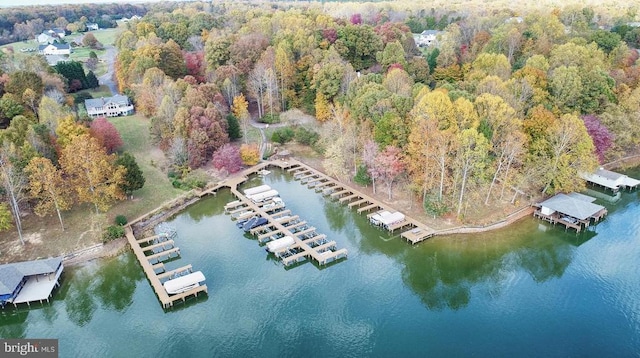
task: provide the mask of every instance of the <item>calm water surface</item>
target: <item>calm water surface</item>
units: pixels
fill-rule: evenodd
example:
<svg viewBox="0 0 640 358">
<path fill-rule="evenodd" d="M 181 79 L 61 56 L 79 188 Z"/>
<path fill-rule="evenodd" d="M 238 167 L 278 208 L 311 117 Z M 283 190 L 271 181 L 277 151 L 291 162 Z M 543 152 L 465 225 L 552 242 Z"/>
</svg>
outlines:
<svg viewBox="0 0 640 358">
<path fill-rule="evenodd" d="M 133 254 L 127 253 L 112 259 L 93 262 L 65 271 L 63 284 L 50 305 L 29 310 L 0 310 L 0 337 L 60 338 L 60 357 L 171 357 L 312 356 L 331 357 L 390 356 L 552 356 L 639 357 L 640 353 L 640 204 L 638 192 L 624 194 L 616 204 L 597 201 L 608 206 L 611 214 L 593 230 L 579 235 L 527 218 L 506 229 L 480 235 L 433 238 L 414 247 L 369 225 L 365 216 L 321 196 L 282 173 L 275 172 L 264 180 L 279 191 L 288 208 L 349 251 L 349 258 L 321 269 L 310 263 L 287 269 L 266 254 L 256 240 L 237 229 L 228 215 L 223 214 L 223 205 L 233 199 L 228 190 L 198 203 L 169 222 L 178 230 L 177 244 L 183 256 L 165 265 L 171 269 L 189 264 L 206 275 L 209 293 L 167 312 L 162 309 Z M 247 186 L 261 184 L 256 177 Z"/>
</svg>

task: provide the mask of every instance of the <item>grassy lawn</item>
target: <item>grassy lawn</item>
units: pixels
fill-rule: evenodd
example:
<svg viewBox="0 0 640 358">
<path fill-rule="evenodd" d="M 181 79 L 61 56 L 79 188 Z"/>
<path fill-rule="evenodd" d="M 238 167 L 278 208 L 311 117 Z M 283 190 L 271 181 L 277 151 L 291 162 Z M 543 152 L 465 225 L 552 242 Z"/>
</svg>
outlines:
<svg viewBox="0 0 640 358">
<path fill-rule="evenodd" d="M 121 213 L 131 220 L 154 209 L 163 203 L 184 193 L 184 191 L 173 188 L 165 172 L 166 160 L 163 152 L 158 148 L 153 146 L 149 137 L 149 120 L 141 115 L 126 116 L 109 119 L 119 131 L 124 143 L 123 151 L 127 151 L 135 156 L 137 162 L 144 174 L 145 180 L 145 186 L 134 193 L 134 199 L 120 202 L 107 213 L 110 220 Z"/>
<path fill-rule="evenodd" d="M 108 212 L 96 214 L 92 205 L 78 205 L 71 210 L 62 214 L 65 225 L 64 232 L 61 228 L 56 215 L 51 215 L 41 218 L 31 213 L 23 217 L 23 235 L 27 244 L 21 246 L 16 229 L 0 233 L 0 263 L 10 262 L 63 255 L 102 242 L 102 234 L 105 227 L 112 224 L 116 215 L 122 214 L 131 220 L 184 193 L 183 191 L 173 188 L 162 169 L 165 164 L 164 154 L 150 143 L 148 130 L 149 120 L 141 116 L 133 116 L 113 118 L 112 122 L 120 131 L 124 144 L 124 150 L 134 155 L 146 179 L 145 186 L 136 192 L 133 199 L 117 203 Z"/>
<path fill-rule="evenodd" d="M 102 85 L 95 89 L 90 89 L 78 91 L 77 93 L 90 93 L 93 98 L 108 97 L 112 96 L 112 94 L 108 86 L 104 85 Z"/>
<path fill-rule="evenodd" d="M 125 25 L 119 24 L 119 26 L 115 28 L 105 29 L 101 29 L 97 31 L 92 31 L 93 34 L 99 42 L 106 46 L 109 45 L 114 45 L 117 35 L 125 29 Z"/>
</svg>

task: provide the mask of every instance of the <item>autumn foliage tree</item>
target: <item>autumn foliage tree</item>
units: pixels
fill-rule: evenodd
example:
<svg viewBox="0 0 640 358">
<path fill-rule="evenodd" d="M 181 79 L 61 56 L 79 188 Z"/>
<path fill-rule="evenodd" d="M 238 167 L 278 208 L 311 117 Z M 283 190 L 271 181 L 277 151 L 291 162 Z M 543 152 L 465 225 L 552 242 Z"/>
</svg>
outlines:
<svg viewBox="0 0 640 358">
<path fill-rule="evenodd" d="M 31 160 L 25 170 L 29 177 L 29 190 L 31 198 L 35 199 L 37 203 L 34 209 L 35 213 L 39 216 L 45 216 L 55 211 L 58 217 L 62 230 L 65 230 L 61 212 L 70 209 L 73 203 L 71 192 L 71 187 L 64 177 L 62 171 L 55 167 L 48 158 L 36 157 Z"/>
<path fill-rule="evenodd" d="M 60 165 L 77 197 L 79 202 L 93 204 L 97 214 L 99 210 L 106 211 L 115 201 L 124 199 L 124 194 L 121 189 L 125 179 L 126 169 L 115 164 L 115 155 L 108 155 L 105 150 L 96 139 L 86 133 L 75 138 L 62 150 L 60 158 Z"/>
<path fill-rule="evenodd" d="M 609 149 L 612 146 L 614 137 L 608 129 L 608 128 L 603 125 L 598 117 L 594 115 L 587 115 L 582 117 L 583 121 L 588 133 L 592 140 L 595 148 L 595 153 L 598 158 L 600 163 L 604 163 L 606 154 Z"/>
<path fill-rule="evenodd" d="M 225 170 L 229 173 L 235 173 L 239 171 L 242 167 L 242 161 L 239 149 L 238 147 L 230 144 L 225 144 L 213 154 L 213 165 L 216 169 L 221 170 Z"/>
<path fill-rule="evenodd" d="M 260 159 L 260 154 L 258 146 L 255 144 L 244 144 L 240 146 L 240 156 L 243 164 L 250 166 L 256 165 Z"/>
<path fill-rule="evenodd" d="M 100 117 L 92 121 L 89 129 L 89 133 L 95 138 L 97 139 L 99 144 L 105 148 L 108 154 L 113 153 L 122 147 L 123 143 L 120 134 L 113 124 L 104 117 Z"/>
</svg>

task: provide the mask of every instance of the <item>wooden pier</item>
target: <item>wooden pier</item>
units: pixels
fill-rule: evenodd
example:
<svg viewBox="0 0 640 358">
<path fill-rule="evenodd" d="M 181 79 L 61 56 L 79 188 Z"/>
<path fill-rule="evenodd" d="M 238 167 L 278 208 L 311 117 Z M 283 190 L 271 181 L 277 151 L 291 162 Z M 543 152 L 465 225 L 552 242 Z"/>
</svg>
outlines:
<svg viewBox="0 0 640 358">
<path fill-rule="evenodd" d="M 157 248 L 170 243 L 173 247 L 173 240 L 168 240 L 142 248 L 139 243 L 147 243 L 162 237 L 166 237 L 166 235 L 156 235 L 141 240 L 137 240 L 133 233 L 131 226 L 125 226 L 125 234 L 127 239 L 143 270 L 162 305 L 166 309 L 172 307 L 176 301 L 185 301 L 188 296 L 196 296 L 202 292 L 208 293 L 206 284 L 203 284 L 191 290 L 175 295 L 169 295 L 162 284 L 160 280 L 169 277 L 183 268 L 159 274 L 155 271 L 159 269 L 165 270 L 164 264 L 160 262 L 154 265 L 149 261 L 159 259 L 165 256 L 169 256 L 173 253 L 179 253 L 179 248 L 175 247 L 149 256 L 145 255 L 145 251 L 149 251 L 150 247 L 154 246 Z M 190 270 L 192 265 L 190 265 L 184 267 Z"/>
<path fill-rule="evenodd" d="M 284 266 L 288 266 L 294 263 L 309 259 L 315 260 L 321 266 L 333 261 L 343 258 L 346 258 L 348 253 L 346 249 L 336 249 L 334 241 L 332 246 L 319 246 L 313 247 L 308 244 L 306 239 L 304 240 L 300 238 L 302 232 L 291 231 L 296 227 L 301 226 L 306 224 L 303 220 L 300 224 L 298 215 L 286 216 L 291 213 L 289 209 L 275 214 L 270 214 L 259 206 L 248 199 L 234 187 L 230 189 L 235 196 L 258 215 L 268 220 L 267 224 L 250 230 L 249 232 L 255 235 L 261 232 L 264 232 L 257 237 L 260 243 L 269 241 L 276 235 L 284 237 L 289 236 L 294 239 L 294 243 L 287 250 L 297 250 L 294 254 L 288 255 L 275 255 L 280 259 Z M 310 172 L 310 170 L 298 171 L 299 174 Z M 292 224 L 287 226 L 288 222 Z"/>
<path fill-rule="evenodd" d="M 347 204 L 349 208 L 357 207 L 358 214 L 367 213 L 369 218 L 375 213 L 368 213 L 372 210 L 386 210 L 390 212 L 396 212 L 397 210 L 389 205 L 383 203 L 378 200 L 364 194 L 355 189 L 324 174 L 300 162 L 292 160 L 288 162 L 286 170 L 294 175 L 294 179 L 302 181 L 304 179 L 308 180 L 309 187 L 317 191 L 321 191 L 325 196 L 329 196 L 334 199 L 337 198 L 340 203 Z M 415 244 L 431 237 L 435 235 L 435 230 L 416 220 L 405 215 L 405 220 L 387 226 L 386 229 L 392 232 L 400 229 L 404 229 L 400 236 L 411 244 Z M 291 256 L 295 259 L 296 255 Z"/>
</svg>

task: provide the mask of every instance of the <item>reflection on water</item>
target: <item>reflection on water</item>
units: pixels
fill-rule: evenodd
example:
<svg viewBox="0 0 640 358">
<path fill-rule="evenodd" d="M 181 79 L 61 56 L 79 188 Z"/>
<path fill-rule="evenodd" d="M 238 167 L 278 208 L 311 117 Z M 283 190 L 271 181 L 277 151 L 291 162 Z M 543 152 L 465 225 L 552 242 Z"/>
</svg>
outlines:
<svg viewBox="0 0 640 358">
<path fill-rule="evenodd" d="M 244 187 L 267 183 L 279 191 L 288 209 L 349 252 L 349 258 L 319 269 L 308 262 L 286 269 L 260 246 L 255 238 L 237 229 L 229 216 L 222 213 L 224 204 L 235 199 L 227 189 L 194 205 L 169 221 L 178 231 L 176 242 L 182 256 L 166 264 L 168 270 L 189 264 L 206 275 L 209 294 L 164 312 L 132 253 L 68 269 L 52 303 L 28 310 L 0 310 L 0 337 L 61 337 L 61 356 L 187 356 L 191 357 L 276 355 L 293 356 L 424 356 L 426 351 L 435 356 L 521 356 L 525 346 L 537 356 L 634 356 L 640 351 L 640 266 L 640 231 L 638 193 L 624 193 L 616 203 L 605 203 L 611 215 L 592 229 L 578 234 L 528 217 L 504 230 L 469 236 L 437 237 L 411 247 L 395 233 L 389 234 L 370 225 L 365 216 L 292 180 L 290 175 L 275 170 L 264 179 L 252 178 Z M 130 348 L 131 337 L 138 337 L 135 348 Z"/>
</svg>

